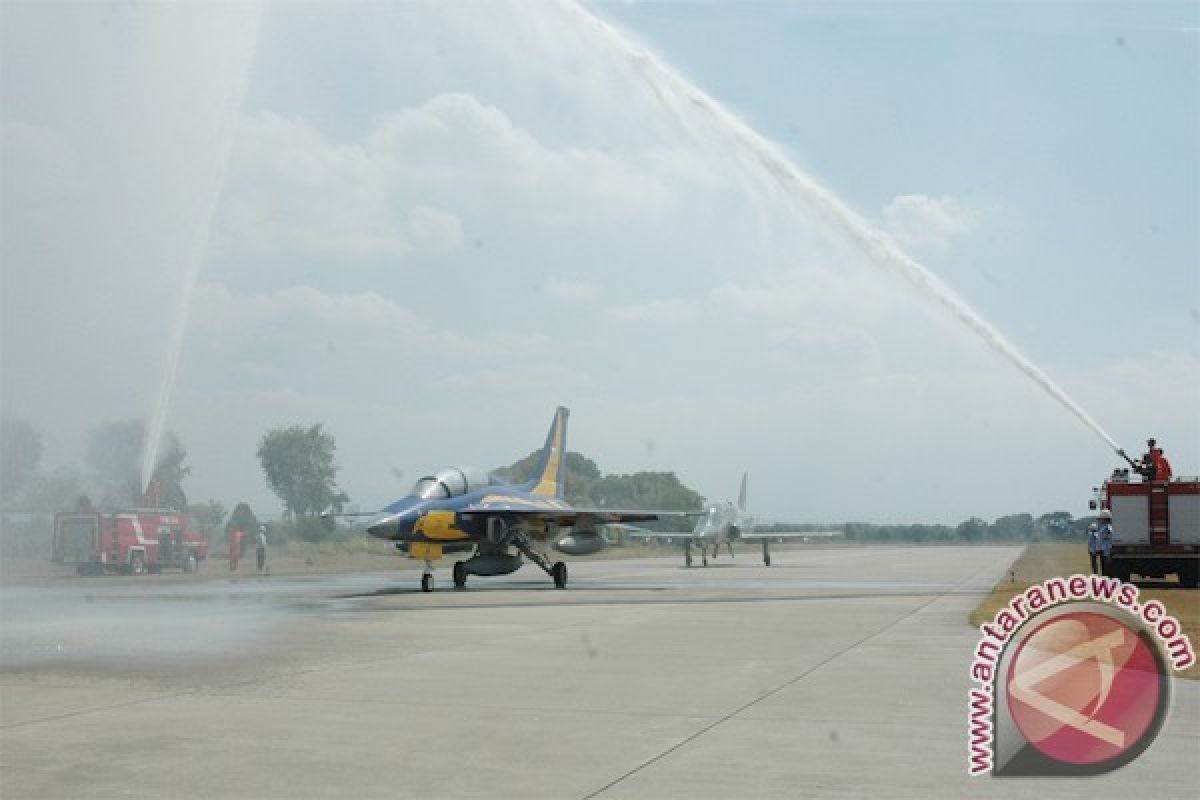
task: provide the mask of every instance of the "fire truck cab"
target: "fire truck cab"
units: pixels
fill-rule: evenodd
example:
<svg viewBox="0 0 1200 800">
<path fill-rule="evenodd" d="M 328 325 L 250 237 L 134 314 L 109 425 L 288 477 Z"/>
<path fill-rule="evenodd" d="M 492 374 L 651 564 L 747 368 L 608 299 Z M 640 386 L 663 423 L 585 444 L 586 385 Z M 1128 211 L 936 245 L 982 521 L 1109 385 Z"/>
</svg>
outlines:
<svg viewBox="0 0 1200 800">
<path fill-rule="evenodd" d="M 186 514 L 161 509 L 122 509 L 110 511 L 61 512 L 55 515 L 52 550 L 53 563 L 75 566 L 79 575 L 97 575 L 106 573 L 137 574 L 160 571 L 164 568 L 177 568 L 194 573 L 208 556 L 208 544 L 203 533 Z"/>
<path fill-rule="evenodd" d="M 1171 574 L 1177 574 L 1181 585 L 1196 588 L 1200 571 L 1200 477 L 1181 477 L 1166 481 L 1146 481 L 1131 477 L 1128 469 L 1118 469 L 1099 489 L 1099 497 L 1091 506 L 1109 509 L 1112 515 L 1113 537 L 1109 574 L 1127 582 L 1133 573 L 1145 578 L 1163 578 Z"/>
</svg>

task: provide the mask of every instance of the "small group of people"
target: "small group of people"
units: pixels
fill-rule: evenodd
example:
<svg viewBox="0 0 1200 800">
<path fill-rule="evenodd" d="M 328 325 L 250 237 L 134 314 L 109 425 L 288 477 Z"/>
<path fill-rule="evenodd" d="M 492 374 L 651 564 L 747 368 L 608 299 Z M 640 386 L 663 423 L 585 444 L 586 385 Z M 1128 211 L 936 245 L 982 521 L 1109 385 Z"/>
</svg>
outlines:
<svg viewBox="0 0 1200 800">
<path fill-rule="evenodd" d="M 1140 460 L 1130 460 L 1123 450 L 1118 451 L 1130 464 L 1133 469 L 1147 481 L 1169 481 L 1172 475 L 1172 469 L 1162 450 L 1158 445 L 1155 438 L 1148 438 L 1147 443 L 1147 451 Z"/>
<path fill-rule="evenodd" d="M 260 525 L 254 539 L 256 562 L 256 567 L 259 574 L 270 574 L 266 565 L 267 537 L 267 525 Z M 237 571 L 246 535 L 246 531 L 240 530 L 230 531 L 229 550 L 229 568 L 231 572 Z"/>
<path fill-rule="evenodd" d="M 1090 524 L 1088 528 L 1088 538 L 1087 542 L 1091 569 L 1093 574 L 1102 575 L 1107 574 L 1109 562 L 1111 558 L 1113 532 L 1111 511 L 1107 509 L 1102 509 L 1097 516 L 1097 521 Z"/>
</svg>

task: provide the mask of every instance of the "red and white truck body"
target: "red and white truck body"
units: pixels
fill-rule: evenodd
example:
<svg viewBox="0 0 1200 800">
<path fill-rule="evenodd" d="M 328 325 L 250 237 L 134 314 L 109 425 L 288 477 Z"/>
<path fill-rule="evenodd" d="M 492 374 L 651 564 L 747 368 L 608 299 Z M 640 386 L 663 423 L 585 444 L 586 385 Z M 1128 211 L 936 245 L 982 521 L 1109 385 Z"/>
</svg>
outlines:
<svg viewBox="0 0 1200 800">
<path fill-rule="evenodd" d="M 75 566 L 79 574 L 101 574 L 107 572 L 134 574 L 159 571 L 165 568 L 179 568 L 188 572 L 195 571 L 208 556 L 208 543 L 204 534 L 186 514 L 162 509 L 124 509 L 109 511 L 59 512 L 55 517 L 52 550 L 52 562 Z"/>
<path fill-rule="evenodd" d="M 1126 581 L 1132 573 L 1144 577 L 1162 578 L 1175 573 L 1183 585 L 1195 587 L 1200 570 L 1200 477 L 1183 477 L 1165 481 L 1130 480 L 1126 470 L 1120 470 L 1101 487 L 1100 506 L 1111 511 L 1113 531 L 1110 573 Z"/>
</svg>

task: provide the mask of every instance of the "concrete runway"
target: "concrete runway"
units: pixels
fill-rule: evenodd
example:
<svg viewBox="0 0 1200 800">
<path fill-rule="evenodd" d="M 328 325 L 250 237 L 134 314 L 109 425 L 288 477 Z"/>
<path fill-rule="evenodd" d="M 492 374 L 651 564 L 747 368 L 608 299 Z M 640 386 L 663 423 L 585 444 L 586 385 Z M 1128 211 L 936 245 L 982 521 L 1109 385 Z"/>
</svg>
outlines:
<svg viewBox="0 0 1200 800">
<path fill-rule="evenodd" d="M 448 570 L 439 570 L 440 592 L 421 594 L 415 571 L 297 578 L 74 578 L 9 585 L 0 590 L 0 794 L 3 798 L 210 797 L 263 798 L 533 798 L 1032 797 L 1194 797 L 1200 777 L 1200 684 L 1175 681 L 1173 710 L 1158 740 L 1133 764 L 1101 778 L 1051 780 L 967 778 L 966 711 L 969 660 L 977 638 L 965 616 L 1019 553 L 1018 548 L 780 548 L 769 570 L 748 550 L 705 569 L 683 570 L 680 557 L 572 562 L 570 588 L 559 592 L 531 566 L 504 578 L 473 578 L 467 592 L 451 591 Z"/>
</svg>

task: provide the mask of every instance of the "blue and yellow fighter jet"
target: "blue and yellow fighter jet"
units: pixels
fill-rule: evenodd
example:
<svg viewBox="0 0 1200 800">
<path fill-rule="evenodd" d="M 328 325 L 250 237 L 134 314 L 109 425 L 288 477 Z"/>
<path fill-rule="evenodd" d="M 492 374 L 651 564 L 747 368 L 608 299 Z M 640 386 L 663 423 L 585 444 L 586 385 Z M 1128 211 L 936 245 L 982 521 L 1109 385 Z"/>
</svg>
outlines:
<svg viewBox="0 0 1200 800">
<path fill-rule="evenodd" d="M 558 407 L 532 480 L 516 487 L 470 469 L 451 467 L 417 480 L 410 494 L 385 508 L 366 528 L 370 535 L 395 542 L 397 548 L 413 558 L 426 561 L 421 583 L 422 591 L 433 591 L 433 562 L 451 553 L 473 552 L 470 557 L 453 564 L 454 586 L 464 588 L 469 575 L 491 576 L 511 573 L 522 565 L 522 555 L 543 569 L 560 589 L 567 585 L 567 565 L 560 561 L 551 564 L 543 551 L 544 544 L 571 555 L 589 555 L 604 549 L 607 540 L 596 529 L 597 524 L 654 520 L 663 514 L 682 513 L 571 507 L 563 498 L 568 408 Z"/>
</svg>

